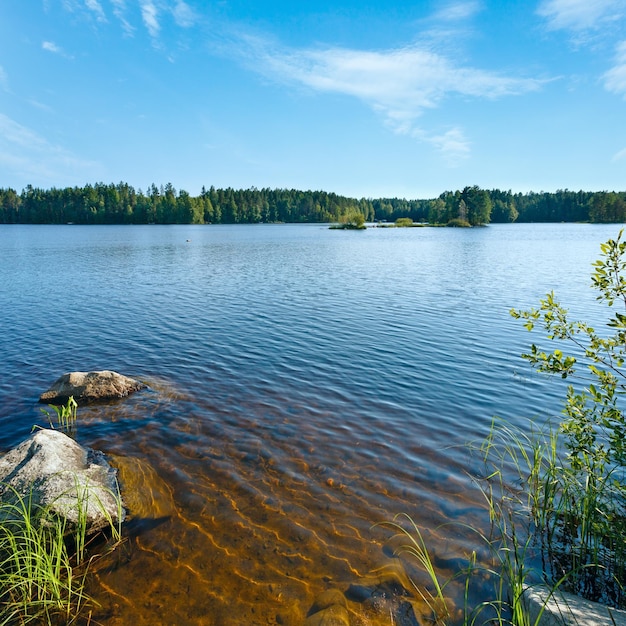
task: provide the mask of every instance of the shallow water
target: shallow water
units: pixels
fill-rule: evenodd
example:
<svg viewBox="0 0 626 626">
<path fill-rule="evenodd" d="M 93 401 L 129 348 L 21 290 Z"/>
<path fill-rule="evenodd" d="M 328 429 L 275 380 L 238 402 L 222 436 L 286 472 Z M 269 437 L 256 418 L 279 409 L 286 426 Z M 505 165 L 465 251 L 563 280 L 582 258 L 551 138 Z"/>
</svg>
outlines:
<svg viewBox="0 0 626 626">
<path fill-rule="evenodd" d="M 443 576 L 450 573 L 476 547 L 476 537 L 448 521 L 488 526 L 480 495 L 467 473 L 481 468 L 465 444 L 483 439 L 495 414 L 519 425 L 529 416 L 543 420 L 559 412 L 563 386 L 532 374 L 519 355 L 534 339 L 507 312 L 512 307 L 531 307 L 551 288 L 577 317 L 600 319 L 589 277 L 600 243 L 619 232 L 615 226 L 529 224 L 470 229 L 369 229 L 363 232 L 333 231 L 319 225 L 90 227 L 74 226 L 0 226 L 0 304 L 3 316 L 0 343 L 0 448 L 7 449 L 27 436 L 34 423 L 46 424 L 36 402 L 40 393 L 67 370 L 111 369 L 147 381 L 151 388 L 122 402 L 80 409 L 78 441 L 110 454 L 130 492 L 128 538 L 118 557 L 99 570 L 93 591 L 102 605 L 94 617 L 103 624 L 300 624 L 321 591 L 369 583 L 384 571 L 414 570 L 385 547 L 391 531 L 374 525 L 406 512 L 423 530 Z M 366 611 L 358 601 L 348 602 L 353 624 L 391 623 Z"/>
</svg>

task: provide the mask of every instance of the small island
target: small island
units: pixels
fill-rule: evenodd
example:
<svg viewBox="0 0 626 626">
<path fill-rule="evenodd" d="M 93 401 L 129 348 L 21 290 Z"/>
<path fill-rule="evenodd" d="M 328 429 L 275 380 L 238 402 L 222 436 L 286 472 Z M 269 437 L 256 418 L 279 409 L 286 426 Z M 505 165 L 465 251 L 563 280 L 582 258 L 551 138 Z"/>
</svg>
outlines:
<svg viewBox="0 0 626 626">
<path fill-rule="evenodd" d="M 351 211 L 341 216 L 338 223 L 330 225 L 330 229 L 359 230 L 363 230 L 367 228 L 365 224 L 365 217 L 360 211 Z"/>
</svg>

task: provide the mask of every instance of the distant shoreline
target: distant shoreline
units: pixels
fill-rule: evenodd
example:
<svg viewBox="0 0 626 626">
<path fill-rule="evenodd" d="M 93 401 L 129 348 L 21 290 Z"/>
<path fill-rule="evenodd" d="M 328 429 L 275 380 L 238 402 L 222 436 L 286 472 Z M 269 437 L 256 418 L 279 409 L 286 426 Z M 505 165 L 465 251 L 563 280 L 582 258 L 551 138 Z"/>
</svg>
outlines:
<svg viewBox="0 0 626 626">
<path fill-rule="evenodd" d="M 455 191 L 446 191 L 436 198 L 412 200 L 401 198 L 350 198 L 330 192 L 287 189 L 218 189 L 211 187 L 194 196 L 169 184 L 159 187 L 152 185 L 144 192 L 125 183 L 111 184 L 97 183 L 81 187 L 41 189 L 28 186 L 19 193 L 11 188 L 0 189 L 0 224 L 242 224 L 265 223 L 340 223 L 348 214 L 360 214 L 366 223 L 394 223 L 398 220 L 406 219 L 418 224 L 445 225 L 455 220 L 473 225 L 495 223 L 556 223 L 561 222 L 626 223 L 626 192 L 602 192 L 571 191 L 515 193 L 496 189 L 486 190 L 474 186 Z"/>
</svg>

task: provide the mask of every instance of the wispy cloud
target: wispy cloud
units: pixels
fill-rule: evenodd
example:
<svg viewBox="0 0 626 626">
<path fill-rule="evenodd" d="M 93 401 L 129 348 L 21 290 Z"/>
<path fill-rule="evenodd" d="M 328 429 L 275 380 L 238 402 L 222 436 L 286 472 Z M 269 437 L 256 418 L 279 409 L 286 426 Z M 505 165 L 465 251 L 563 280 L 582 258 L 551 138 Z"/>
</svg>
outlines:
<svg viewBox="0 0 626 626">
<path fill-rule="evenodd" d="M 93 13 L 97 20 L 102 22 L 106 22 L 106 17 L 101 5 L 98 0 L 85 0 L 85 5 L 89 11 Z"/>
<path fill-rule="evenodd" d="M 57 54 L 63 54 L 63 53 L 62 49 L 53 42 L 47 41 L 43 41 L 42 44 L 42 49 Z"/>
<path fill-rule="evenodd" d="M 63 48 L 59 46 L 55 43 L 51 41 L 42 41 L 42 49 L 51 53 L 59 55 L 66 59 L 73 59 L 72 55 L 68 54 Z"/>
<path fill-rule="evenodd" d="M 451 3 L 439 10 L 433 17 L 433 19 L 445 22 L 454 22 L 466 20 L 472 17 L 480 11 L 482 7 L 481 3 L 475 0 L 470 0 L 470 1 Z"/>
<path fill-rule="evenodd" d="M 126 16 L 126 11 L 127 9 L 125 0 L 112 0 L 113 8 L 113 13 L 120 22 L 124 30 L 127 35 L 133 35 L 135 28 L 131 25 Z"/>
<path fill-rule="evenodd" d="M 626 40 L 618 44 L 615 57 L 615 63 L 613 67 L 603 75 L 604 84 L 606 89 L 611 92 L 624 95 L 626 98 Z"/>
<path fill-rule="evenodd" d="M 245 44 L 238 46 L 238 52 L 245 54 L 245 61 L 250 68 L 273 80 L 286 84 L 308 88 L 316 92 L 344 94 L 362 101 L 380 116 L 387 127 L 394 133 L 408 136 L 430 145 L 440 154 L 447 165 L 455 166 L 470 156 L 471 145 L 462 129 L 455 126 L 442 131 L 424 129 L 417 121 L 426 111 L 442 106 L 448 98 L 462 98 L 495 99 L 539 90 L 547 80 L 510 76 L 459 64 L 443 55 L 419 45 L 376 51 L 366 51 L 346 48 L 286 49 L 258 38 L 244 37 Z"/>
<path fill-rule="evenodd" d="M 422 139 L 432 145 L 442 156 L 447 165 L 451 167 L 455 167 L 470 156 L 471 146 L 462 129 L 458 128 L 453 128 L 442 134 L 426 135 Z"/>
<path fill-rule="evenodd" d="M 50 106 L 40 102 L 34 99 L 28 99 L 27 102 L 37 109 L 50 113 L 54 111 L 53 110 Z"/>
<path fill-rule="evenodd" d="M 491 99 L 520 94 L 540 89 L 544 80 L 508 76 L 476 68 L 458 65 L 444 56 L 416 45 L 380 51 L 366 51 L 344 48 L 290 50 L 279 48 L 257 38 L 247 37 L 246 44 L 248 66 L 266 76 L 284 83 L 303 86 L 318 92 L 339 93 L 361 100 L 382 116 L 387 126 L 397 133 L 410 135 L 430 143 L 443 152 L 460 155 L 469 153 L 469 145 L 459 129 L 428 137 L 414 123 L 427 110 L 440 106 L 447 98 L 464 97 Z"/>
<path fill-rule="evenodd" d="M 196 25 L 200 19 L 196 10 L 185 0 L 109 0 L 108 4 L 101 0 L 60 0 L 65 10 L 89 22 L 107 23 L 110 17 L 106 12 L 111 12 L 114 17 L 121 25 L 126 35 L 133 36 L 136 31 L 136 26 L 131 19 L 137 8 L 144 26 L 156 47 L 160 47 L 160 37 L 166 26 L 163 22 L 168 17 L 178 28 L 189 28 Z M 47 42 L 47 50 L 62 53 L 61 49 L 51 42 Z"/>
<path fill-rule="evenodd" d="M 22 148 L 30 147 L 37 150 L 47 147 L 47 142 L 42 138 L 32 131 L 16 122 L 4 114 L 0 113 L 0 137 L 5 143 Z"/>
<path fill-rule="evenodd" d="M 622 18 L 626 11 L 626 0 L 542 0 L 536 12 L 547 20 L 548 27 L 555 30 L 566 29 L 580 31 L 597 28 L 609 21 L 613 21 Z"/>
<path fill-rule="evenodd" d="M 141 0 L 141 11 L 143 22 L 152 38 L 157 38 L 160 32 L 160 25 L 158 17 L 158 10 L 152 0 Z"/>
<path fill-rule="evenodd" d="M 62 0 L 62 4 L 65 10 L 90 20 L 96 19 L 95 20 L 102 23 L 107 22 L 106 15 L 101 3 L 101 0 Z"/>
<path fill-rule="evenodd" d="M 55 182 L 67 176 L 68 170 L 81 179 L 92 178 L 101 169 L 98 163 L 78 158 L 60 146 L 50 143 L 42 136 L 1 113 L 0 115 L 0 171 L 8 172 L 13 176 L 26 179 L 30 178 L 43 182 Z"/>
<path fill-rule="evenodd" d="M 172 10 L 173 15 L 177 25 L 186 28 L 193 26 L 196 21 L 197 17 L 194 11 L 187 3 L 182 0 L 177 0 L 175 5 Z"/>
</svg>

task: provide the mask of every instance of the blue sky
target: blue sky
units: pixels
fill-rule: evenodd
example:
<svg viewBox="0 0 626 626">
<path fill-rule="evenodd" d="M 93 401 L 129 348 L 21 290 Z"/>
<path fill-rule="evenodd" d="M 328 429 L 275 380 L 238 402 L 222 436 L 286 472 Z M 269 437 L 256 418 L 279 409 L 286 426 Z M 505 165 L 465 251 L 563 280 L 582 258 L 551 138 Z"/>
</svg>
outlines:
<svg viewBox="0 0 626 626">
<path fill-rule="evenodd" d="M 28 184 L 45 188 L 126 181 L 138 189 L 168 183 L 197 195 L 202 186 L 319 189 L 356 197 L 428 198 L 469 185 L 518 191 L 626 190 L 626 0 L 470 0 L 457 2 L 390 0 L 253 0 L 1 0 L 0 5 L 0 187 L 20 190 Z"/>
</svg>

